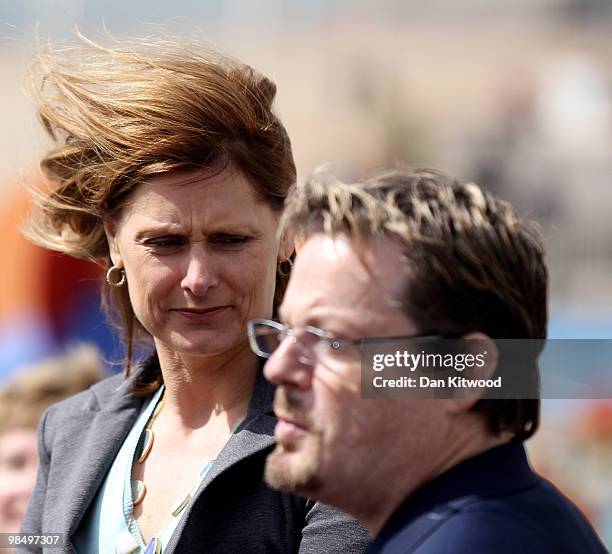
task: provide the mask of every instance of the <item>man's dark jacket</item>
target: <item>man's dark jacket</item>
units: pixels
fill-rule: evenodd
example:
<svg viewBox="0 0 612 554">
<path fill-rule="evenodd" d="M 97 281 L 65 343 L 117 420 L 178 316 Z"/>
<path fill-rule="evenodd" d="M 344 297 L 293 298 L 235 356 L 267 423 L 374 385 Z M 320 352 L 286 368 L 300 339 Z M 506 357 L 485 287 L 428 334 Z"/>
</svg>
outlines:
<svg viewBox="0 0 612 554">
<path fill-rule="evenodd" d="M 512 441 L 460 463 L 422 487 L 409 497 L 389 519 L 368 550 L 369 554 L 603 554 L 607 551 L 586 519 L 574 505 L 548 482 L 532 471 L 528 463 L 522 441 Z"/>
</svg>

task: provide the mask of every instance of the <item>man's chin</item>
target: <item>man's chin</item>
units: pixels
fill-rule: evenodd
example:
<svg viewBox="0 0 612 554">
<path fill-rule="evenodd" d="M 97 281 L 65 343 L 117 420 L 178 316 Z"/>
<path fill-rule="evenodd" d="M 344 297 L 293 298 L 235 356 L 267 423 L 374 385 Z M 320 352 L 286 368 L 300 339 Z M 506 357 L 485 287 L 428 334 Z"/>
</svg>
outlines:
<svg viewBox="0 0 612 554">
<path fill-rule="evenodd" d="M 305 495 L 311 495 L 319 490 L 323 484 L 318 474 L 320 463 L 320 450 L 317 448 L 301 453 L 294 452 L 279 443 L 274 450 L 268 457 L 266 461 L 264 477 L 267 484 L 273 489 Z"/>
</svg>

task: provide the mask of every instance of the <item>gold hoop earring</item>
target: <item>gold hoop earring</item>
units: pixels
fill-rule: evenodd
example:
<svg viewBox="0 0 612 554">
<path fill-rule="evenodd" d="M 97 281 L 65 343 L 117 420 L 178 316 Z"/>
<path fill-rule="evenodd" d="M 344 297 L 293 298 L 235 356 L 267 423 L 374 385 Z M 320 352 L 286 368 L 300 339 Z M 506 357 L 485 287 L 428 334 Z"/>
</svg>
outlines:
<svg viewBox="0 0 612 554">
<path fill-rule="evenodd" d="M 278 274 L 282 277 L 289 277 L 293 266 L 293 262 L 291 258 L 288 258 L 282 262 L 279 263 L 277 269 Z M 289 267 L 288 271 L 284 272 L 281 268 L 283 263 L 288 263 Z"/>
<path fill-rule="evenodd" d="M 106 275 L 106 280 L 109 285 L 115 288 L 119 288 L 123 287 L 126 281 L 125 273 L 123 269 L 114 265 L 107 270 Z M 120 275 L 119 280 L 116 280 L 116 276 L 114 272 L 118 271 Z M 115 278 L 112 276 L 115 275 Z"/>
</svg>

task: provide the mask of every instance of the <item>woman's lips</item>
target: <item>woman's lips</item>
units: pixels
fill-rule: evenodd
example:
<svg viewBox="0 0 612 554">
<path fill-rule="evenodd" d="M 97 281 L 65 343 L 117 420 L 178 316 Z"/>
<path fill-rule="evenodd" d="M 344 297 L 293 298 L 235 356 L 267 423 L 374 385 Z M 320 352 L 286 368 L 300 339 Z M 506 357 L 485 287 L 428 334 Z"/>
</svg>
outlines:
<svg viewBox="0 0 612 554">
<path fill-rule="evenodd" d="M 197 309 L 187 308 L 181 308 L 173 310 L 190 321 L 200 323 L 207 322 L 215 318 L 230 308 L 230 306 L 217 306 L 217 307 Z"/>
</svg>

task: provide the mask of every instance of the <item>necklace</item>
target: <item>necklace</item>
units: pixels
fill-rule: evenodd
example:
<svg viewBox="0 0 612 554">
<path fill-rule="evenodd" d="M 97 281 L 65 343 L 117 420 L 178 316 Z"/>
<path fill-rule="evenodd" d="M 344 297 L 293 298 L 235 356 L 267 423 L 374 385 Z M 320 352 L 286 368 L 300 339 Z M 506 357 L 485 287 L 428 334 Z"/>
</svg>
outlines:
<svg viewBox="0 0 612 554">
<path fill-rule="evenodd" d="M 143 480 L 130 479 L 131 491 L 124 489 L 124 512 L 128 528 L 120 534 L 116 542 L 116 553 L 121 554 L 132 554 L 140 548 L 144 549 L 143 554 L 160 554 L 163 549 L 162 542 L 167 543 L 172 535 L 187 507 L 195 496 L 205 477 L 215 461 L 213 459 L 208 461 L 200 471 L 198 480 L 189 492 L 176 499 L 174 505 L 171 506 L 169 517 L 157 535 L 147 544 L 143 544 L 143 539 L 134 516 L 133 509 L 129 511 L 129 494 L 131 493 L 132 507 L 136 506 L 144 500 L 147 490 Z M 131 471 L 146 461 L 152 449 L 155 438 L 153 427 L 156 420 L 163 408 L 165 402 L 164 391 L 162 390 L 157 404 L 153 410 L 146 425 L 142 430 L 132 457 Z M 244 418 L 240 418 L 235 423 L 230 431 L 230 436 L 236 432 Z"/>
<path fill-rule="evenodd" d="M 151 451 L 154 442 L 155 436 L 153 429 L 153 425 L 160 412 L 162 411 L 165 401 L 165 397 L 162 397 L 155 409 L 150 419 L 142 433 L 136 451 L 137 457 L 137 464 L 142 465 L 148 457 Z M 132 492 L 132 498 L 133 506 L 137 506 L 145 497 L 147 490 L 144 481 L 137 479 L 131 480 Z"/>
</svg>

